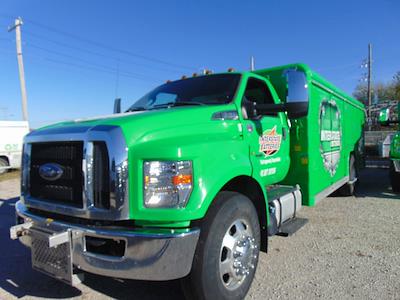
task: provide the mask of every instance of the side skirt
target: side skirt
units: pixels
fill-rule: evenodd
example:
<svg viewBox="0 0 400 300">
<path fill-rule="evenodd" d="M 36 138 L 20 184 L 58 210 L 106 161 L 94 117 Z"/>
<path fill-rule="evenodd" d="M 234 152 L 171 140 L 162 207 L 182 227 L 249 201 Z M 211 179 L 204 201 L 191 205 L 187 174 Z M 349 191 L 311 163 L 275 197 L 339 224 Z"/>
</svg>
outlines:
<svg viewBox="0 0 400 300">
<path fill-rule="evenodd" d="M 316 203 L 325 198 L 336 190 L 338 189 L 349 181 L 349 176 L 346 176 L 344 177 L 335 183 L 325 189 L 317 194 L 315 197 L 315 203 Z"/>
</svg>

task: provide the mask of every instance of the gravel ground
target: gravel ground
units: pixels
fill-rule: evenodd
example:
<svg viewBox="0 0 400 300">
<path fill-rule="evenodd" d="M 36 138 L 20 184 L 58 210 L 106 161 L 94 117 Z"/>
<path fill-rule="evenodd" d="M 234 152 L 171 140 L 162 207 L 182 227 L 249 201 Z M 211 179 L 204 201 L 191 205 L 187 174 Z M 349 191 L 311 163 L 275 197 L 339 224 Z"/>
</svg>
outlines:
<svg viewBox="0 0 400 300">
<path fill-rule="evenodd" d="M 363 170 L 357 197 L 329 197 L 323 200 L 314 207 L 304 207 L 299 215 L 309 219 L 309 223 L 293 236 L 287 238 L 277 237 L 270 239 L 268 254 L 261 254 L 256 277 L 246 299 L 400 299 L 400 197 L 392 194 L 388 186 L 387 169 L 372 169 Z M 30 252 L 17 242 L 8 240 L 8 227 L 14 223 L 13 205 L 17 199 L 19 184 L 17 178 L 0 182 L 0 242 L 1 246 L 0 267 L 0 299 L 31 298 L 70 299 L 107 299 L 111 298 L 140 299 L 182 299 L 178 281 L 159 283 L 116 280 L 88 274 L 85 283 L 73 288 L 32 270 L 30 266 Z"/>
</svg>

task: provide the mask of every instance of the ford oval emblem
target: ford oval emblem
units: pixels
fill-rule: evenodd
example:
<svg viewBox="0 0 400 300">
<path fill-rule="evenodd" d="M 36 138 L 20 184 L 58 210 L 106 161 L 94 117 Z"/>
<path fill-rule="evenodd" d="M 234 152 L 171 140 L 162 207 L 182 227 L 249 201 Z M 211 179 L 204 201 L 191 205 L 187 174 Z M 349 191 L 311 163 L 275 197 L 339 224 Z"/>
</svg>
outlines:
<svg viewBox="0 0 400 300">
<path fill-rule="evenodd" d="M 39 173 L 40 177 L 46 180 L 50 181 L 54 181 L 62 177 L 64 171 L 62 166 L 58 164 L 54 163 L 48 163 L 41 165 L 39 168 Z"/>
</svg>

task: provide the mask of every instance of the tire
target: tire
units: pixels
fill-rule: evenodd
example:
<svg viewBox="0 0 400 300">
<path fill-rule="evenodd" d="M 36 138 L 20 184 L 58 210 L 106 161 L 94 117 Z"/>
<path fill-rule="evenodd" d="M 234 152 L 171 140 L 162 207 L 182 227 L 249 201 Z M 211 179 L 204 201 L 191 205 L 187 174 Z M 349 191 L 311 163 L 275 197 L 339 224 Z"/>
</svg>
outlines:
<svg viewBox="0 0 400 300">
<path fill-rule="evenodd" d="M 0 158 L 0 175 L 8 172 L 8 169 L 2 168 L 4 167 L 8 167 L 9 165 L 7 160 L 3 158 Z"/>
<path fill-rule="evenodd" d="M 394 163 L 392 162 L 391 161 L 389 174 L 390 180 L 390 182 L 392 187 L 392 191 L 396 193 L 400 193 L 400 173 L 395 171 Z"/>
<path fill-rule="evenodd" d="M 339 189 L 338 191 L 341 196 L 353 196 L 355 193 L 355 187 L 357 179 L 357 172 L 355 164 L 355 159 L 353 155 L 351 155 L 349 161 L 349 182 L 348 182 L 340 188 Z"/>
<path fill-rule="evenodd" d="M 191 273 L 181 281 L 183 291 L 187 299 L 199 299 L 203 300 L 214 299 L 243 299 L 246 295 L 253 280 L 258 261 L 260 244 L 260 227 L 256 210 L 251 201 L 244 195 L 233 192 L 221 192 L 217 196 L 201 224 L 201 231 L 193 262 Z"/>
</svg>

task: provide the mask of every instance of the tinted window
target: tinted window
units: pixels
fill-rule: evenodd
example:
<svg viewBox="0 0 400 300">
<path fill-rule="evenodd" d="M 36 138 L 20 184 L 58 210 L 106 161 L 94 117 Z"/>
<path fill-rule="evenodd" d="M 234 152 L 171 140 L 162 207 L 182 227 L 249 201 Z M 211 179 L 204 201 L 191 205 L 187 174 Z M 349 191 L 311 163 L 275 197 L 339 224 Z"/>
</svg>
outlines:
<svg viewBox="0 0 400 300">
<path fill-rule="evenodd" d="M 274 101 L 270 91 L 268 87 L 265 82 L 262 81 L 254 78 L 249 78 L 247 84 L 244 96 L 246 101 L 255 102 L 258 104 L 274 104 Z"/>
<path fill-rule="evenodd" d="M 153 107 L 182 102 L 188 104 L 192 103 L 195 104 L 224 104 L 229 103 L 232 101 L 240 79 L 240 74 L 217 74 L 215 75 L 208 75 L 175 81 L 164 84 L 147 94 L 136 102 L 131 108 L 140 107 L 144 107 L 150 109 Z"/>
</svg>

